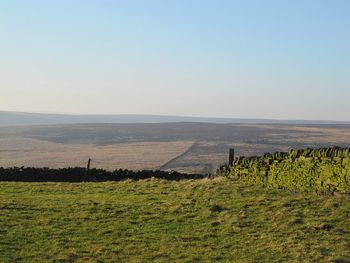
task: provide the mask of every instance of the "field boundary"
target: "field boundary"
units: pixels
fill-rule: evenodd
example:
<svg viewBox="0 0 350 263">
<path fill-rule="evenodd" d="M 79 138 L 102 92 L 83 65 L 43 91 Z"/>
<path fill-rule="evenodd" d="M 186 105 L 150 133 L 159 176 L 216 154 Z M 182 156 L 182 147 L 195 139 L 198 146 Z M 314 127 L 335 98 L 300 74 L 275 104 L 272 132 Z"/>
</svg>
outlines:
<svg viewBox="0 0 350 263">
<path fill-rule="evenodd" d="M 175 157 L 171 159 L 162 165 L 160 166 L 159 170 L 163 170 L 167 169 L 166 167 L 170 165 L 172 163 L 183 157 L 193 149 L 196 143 L 192 143 L 192 145 L 186 150 L 182 153 Z"/>
<path fill-rule="evenodd" d="M 272 154 L 267 153 L 263 156 L 243 157 L 237 157 L 229 168 L 229 175 L 240 179 L 240 180 L 262 185 L 285 189 L 303 191 L 328 192 L 335 192 L 350 193 L 350 148 L 332 147 L 327 148 L 291 150 L 290 152 L 276 152 Z"/>
<path fill-rule="evenodd" d="M 172 180 L 201 179 L 208 177 L 207 175 L 197 174 L 191 174 L 181 173 L 174 171 L 147 170 L 133 171 L 125 169 L 114 170 L 113 172 L 101 169 L 89 169 L 80 167 L 53 169 L 48 168 L 16 167 L 10 168 L 0 168 L 0 181 L 30 182 L 97 182 L 110 181 L 137 180 L 155 178 L 167 180 Z"/>
</svg>

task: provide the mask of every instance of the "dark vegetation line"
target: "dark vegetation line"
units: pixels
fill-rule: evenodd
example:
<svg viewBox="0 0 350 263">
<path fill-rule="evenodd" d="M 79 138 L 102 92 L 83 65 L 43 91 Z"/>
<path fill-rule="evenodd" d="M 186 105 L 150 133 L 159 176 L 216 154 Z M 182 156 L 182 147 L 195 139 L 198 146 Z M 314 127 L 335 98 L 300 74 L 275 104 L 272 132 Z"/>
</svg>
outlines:
<svg viewBox="0 0 350 263">
<path fill-rule="evenodd" d="M 174 171 L 163 171 L 155 170 L 157 171 L 147 170 L 135 171 L 119 169 L 114 171 L 109 171 L 101 169 L 93 169 L 89 170 L 86 168 L 77 167 L 73 168 L 49 169 L 51 168 L 11 167 L 13 168 L 0 168 L 0 181 L 32 182 L 93 182 L 116 181 L 120 181 L 129 179 L 134 180 L 138 180 L 154 178 L 169 180 L 200 179 L 207 177 L 207 175 L 197 174 L 187 174 Z"/>
</svg>

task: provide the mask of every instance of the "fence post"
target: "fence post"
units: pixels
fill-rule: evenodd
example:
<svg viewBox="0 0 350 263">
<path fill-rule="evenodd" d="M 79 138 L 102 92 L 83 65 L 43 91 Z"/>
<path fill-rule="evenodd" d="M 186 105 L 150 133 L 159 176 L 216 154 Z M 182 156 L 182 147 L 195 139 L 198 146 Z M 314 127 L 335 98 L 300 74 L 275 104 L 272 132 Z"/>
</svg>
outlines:
<svg viewBox="0 0 350 263">
<path fill-rule="evenodd" d="M 229 151 L 229 166 L 233 166 L 234 162 L 234 148 L 230 148 Z"/>
<path fill-rule="evenodd" d="M 88 159 L 87 170 L 88 172 L 90 169 L 91 159 L 91 158 Z"/>
</svg>

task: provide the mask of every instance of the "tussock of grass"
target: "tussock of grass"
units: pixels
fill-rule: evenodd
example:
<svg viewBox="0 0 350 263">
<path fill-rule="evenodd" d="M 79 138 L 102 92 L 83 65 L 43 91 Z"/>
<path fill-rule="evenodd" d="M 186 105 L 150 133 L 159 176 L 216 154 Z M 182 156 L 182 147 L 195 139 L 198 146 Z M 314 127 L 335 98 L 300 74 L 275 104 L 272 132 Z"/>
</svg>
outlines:
<svg viewBox="0 0 350 263">
<path fill-rule="evenodd" d="M 211 262 L 223 261 L 260 262 L 313 261 L 350 262 L 350 201 L 344 198 L 306 193 L 294 193 L 248 185 L 224 178 L 213 179 L 193 180 L 176 182 L 153 179 L 137 181 L 94 183 L 0 183 L 0 262 L 43 262 L 47 261 L 66 262 Z"/>
</svg>

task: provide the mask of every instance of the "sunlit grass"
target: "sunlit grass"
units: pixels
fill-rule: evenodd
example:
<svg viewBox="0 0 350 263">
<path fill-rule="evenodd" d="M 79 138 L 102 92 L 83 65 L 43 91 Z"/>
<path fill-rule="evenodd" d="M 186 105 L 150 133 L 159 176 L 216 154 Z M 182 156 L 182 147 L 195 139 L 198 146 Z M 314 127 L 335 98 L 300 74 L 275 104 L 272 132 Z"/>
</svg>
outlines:
<svg viewBox="0 0 350 263">
<path fill-rule="evenodd" d="M 295 193 L 247 185 L 232 180 L 220 178 L 212 180 L 193 180 L 177 182 L 154 180 L 98 183 L 0 183 L 0 262 L 43 262 L 47 261 L 68 262 L 211 262 L 224 261 L 258 262 L 315 261 L 350 262 L 350 201 L 342 197 L 325 196 L 313 194 Z"/>
</svg>

